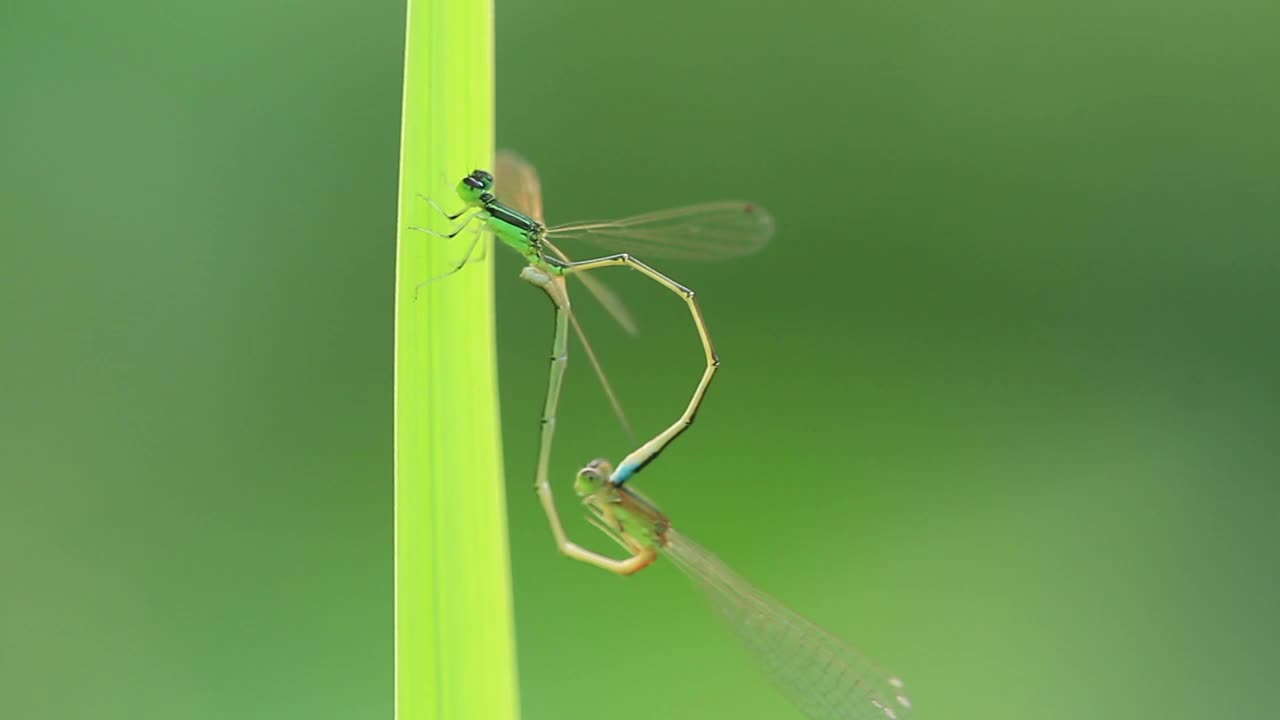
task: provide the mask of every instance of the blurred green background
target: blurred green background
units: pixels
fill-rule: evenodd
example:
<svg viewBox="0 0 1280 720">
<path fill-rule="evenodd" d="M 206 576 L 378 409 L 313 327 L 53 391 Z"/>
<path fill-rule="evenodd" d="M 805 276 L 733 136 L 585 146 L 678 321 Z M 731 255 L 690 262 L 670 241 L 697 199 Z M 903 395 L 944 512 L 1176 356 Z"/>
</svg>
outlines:
<svg viewBox="0 0 1280 720">
<path fill-rule="evenodd" d="M 548 1 L 498 4 L 498 138 L 540 166 L 551 222 L 622 215 L 699 200 L 751 198 L 778 216 L 779 234 L 765 255 L 725 265 L 663 264 L 699 292 L 725 365 L 696 427 L 637 480 L 683 528 L 750 578 L 906 677 L 922 718 L 1268 717 L 1279 654 L 1277 603 L 1280 250 L 1280 93 L 1273 3 L 1120 3 L 645 2 Z M 0 716 L 16 718 L 386 718 L 391 711 L 391 314 L 403 10 L 401 3 L 148 3 L 11 3 L 0 13 L 4 424 L 0 497 Z M 760 680 L 670 564 L 625 580 L 559 558 L 529 488 L 550 324 L 545 298 L 515 279 L 519 261 L 500 250 L 498 327 L 522 701 L 526 718 L 796 718 Z M 694 333 L 675 299 L 620 271 L 615 283 L 640 318 L 643 336 L 632 340 L 584 301 L 583 318 L 641 434 L 662 428 L 682 407 L 700 368 Z M 579 354 L 571 367 L 554 471 L 565 483 L 586 459 L 630 450 Z M 593 529 L 569 513 L 575 535 L 595 541 Z"/>
</svg>

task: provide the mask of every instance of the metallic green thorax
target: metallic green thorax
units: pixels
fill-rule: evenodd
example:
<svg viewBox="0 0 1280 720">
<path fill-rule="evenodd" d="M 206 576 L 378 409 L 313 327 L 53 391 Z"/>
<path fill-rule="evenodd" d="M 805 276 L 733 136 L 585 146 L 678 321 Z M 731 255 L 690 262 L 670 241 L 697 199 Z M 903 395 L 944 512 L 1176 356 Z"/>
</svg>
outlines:
<svg viewBox="0 0 1280 720">
<path fill-rule="evenodd" d="M 544 225 L 527 215 L 499 201 L 492 192 L 494 181 L 493 175 L 483 170 L 476 170 L 459 182 L 456 188 L 457 194 L 469 206 L 481 210 L 476 216 L 484 221 L 500 240 L 520 253 L 530 264 L 547 269 L 554 274 L 563 274 L 560 261 L 546 257 L 543 252 L 543 239 L 547 230 Z"/>
<path fill-rule="evenodd" d="M 578 473 L 575 483 L 575 491 L 592 511 L 598 521 L 614 534 L 619 541 L 635 550 L 641 548 L 663 549 L 668 543 L 667 533 L 670 528 L 669 519 L 649 501 L 626 487 L 614 484 L 608 480 L 613 469 L 606 460 L 595 460 Z"/>
</svg>

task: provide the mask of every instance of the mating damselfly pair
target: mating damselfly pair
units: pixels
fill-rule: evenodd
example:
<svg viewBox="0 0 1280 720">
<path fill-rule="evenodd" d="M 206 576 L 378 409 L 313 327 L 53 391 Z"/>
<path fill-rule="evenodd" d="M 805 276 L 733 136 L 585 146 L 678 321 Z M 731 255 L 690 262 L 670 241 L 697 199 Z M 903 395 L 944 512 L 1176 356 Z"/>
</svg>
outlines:
<svg viewBox="0 0 1280 720">
<path fill-rule="evenodd" d="M 658 508 L 627 483 L 691 425 L 720 364 L 694 292 L 647 263 L 647 259 L 722 260 L 755 253 L 766 245 L 775 230 L 772 216 L 751 202 L 719 202 L 645 214 L 617 221 L 548 226 L 543 221 L 540 182 L 532 165 L 513 153 L 500 153 L 493 173 L 475 169 L 458 183 L 455 190 L 464 207 L 451 213 L 430 197 L 426 200 L 454 225 L 447 232 L 413 228 L 445 239 L 472 233 L 461 260 L 447 272 L 422 284 L 427 285 L 465 268 L 485 231 L 521 254 L 528 263 L 519 276 L 547 293 L 556 311 L 549 379 L 542 414 L 535 487 L 559 550 L 567 556 L 625 576 L 649 566 L 663 553 L 699 586 L 730 628 L 779 690 L 813 720 L 907 718 L 912 707 L 900 680 L 885 673 L 845 643 L 748 583 L 712 554 L 678 533 Z M 630 333 L 636 326 L 620 299 L 589 272 L 618 265 L 632 268 L 682 298 L 688 308 L 702 345 L 706 363 L 688 404 L 672 424 L 614 465 L 597 459 L 578 472 L 573 488 L 590 513 L 588 519 L 629 553 L 621 560 L 584 548 L 568 538 L 556 507 L 549 471 L 559 401 L 568 358 L 568 329 L 575 330 L 623 425 L 626 417 L 573 313 L 565 279 L 575 276 Z M 583 240 L 616 251 L 612 254 L 575 262 L 557 246 L 563 240 Z"/>
</svg>

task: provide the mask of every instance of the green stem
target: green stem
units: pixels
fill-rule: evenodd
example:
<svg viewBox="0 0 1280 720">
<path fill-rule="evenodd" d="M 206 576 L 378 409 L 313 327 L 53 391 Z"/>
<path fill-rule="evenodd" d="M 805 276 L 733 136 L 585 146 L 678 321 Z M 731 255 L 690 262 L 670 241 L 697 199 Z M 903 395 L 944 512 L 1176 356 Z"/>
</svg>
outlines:
<svg viewBox="0 0 1280 720">
<path fill-rule="evenodd" d="M 414 292 L 421 282 L 448 269 L 465 249 L 468 239 L 462 236 L 453 242 L 406 229 L 413 224 L 443 230 L 449 225 L 417 195 L 426 194 L 447 208 L 457 209 L 452 184 L 476 167 L 491 167 L 493 154 L 493 29 L 492 3 L 455 0 L 408 0 L 397 258 L 395 380 L 395 556 L 396 720 L 439 720 L 461 718 L 512 720 L 518 717 L 513 620 L 499 429 L 491 262 L 477 262 L 445 280 Z"/>
</svg>

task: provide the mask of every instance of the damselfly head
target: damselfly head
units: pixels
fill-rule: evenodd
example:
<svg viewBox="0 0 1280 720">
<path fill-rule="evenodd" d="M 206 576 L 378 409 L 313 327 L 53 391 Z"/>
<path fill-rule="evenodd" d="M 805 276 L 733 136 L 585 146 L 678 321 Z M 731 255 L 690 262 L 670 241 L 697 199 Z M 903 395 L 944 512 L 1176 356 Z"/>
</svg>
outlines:
<svg viewBox="0 0 1280 720">
<path fill-rule="evenodd" d="M 469 204 L 483 204 L 484 196 L 489 194 L 494 185 L 494 178 L 492 174 L 483 170 L 476 170 L 460 181 L 456 189 L 459 196 Z"/>
<path fill-rule="evenodd" d="M 581 497 L 586 497 L 597 492 L 606 485 L 613 471 L 613 467 L 607 460 L 597 459 L 592 461 L 585 467 L 578 472 L 574 488 L 576 493 Z"/>
</svg>

